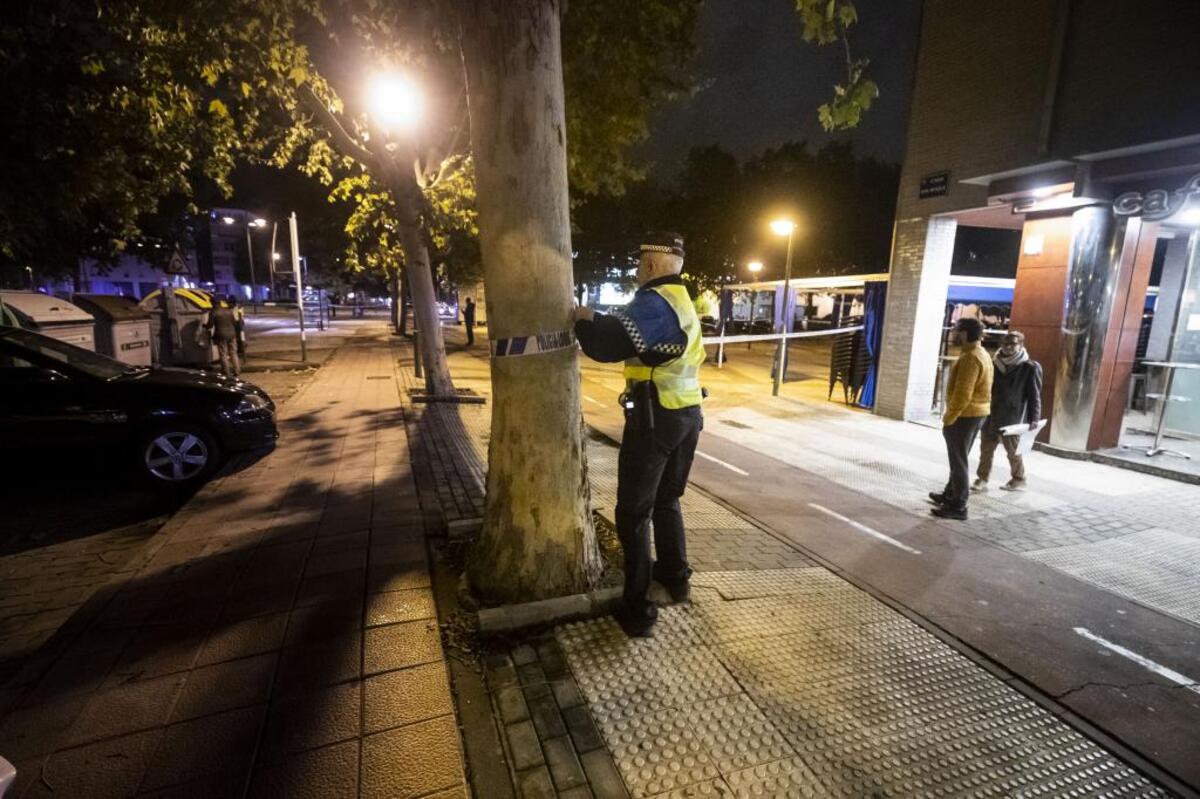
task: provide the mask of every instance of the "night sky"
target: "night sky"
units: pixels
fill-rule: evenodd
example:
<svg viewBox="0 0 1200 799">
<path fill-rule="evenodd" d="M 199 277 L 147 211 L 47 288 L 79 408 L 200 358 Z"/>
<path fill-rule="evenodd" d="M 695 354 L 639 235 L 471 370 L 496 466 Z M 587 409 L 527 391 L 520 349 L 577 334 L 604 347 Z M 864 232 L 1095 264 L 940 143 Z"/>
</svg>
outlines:
<svg viewBox="0 0 1200 799">
<path fill-rule="evenodd" d="M 652 135 L 642 151 L 660 174 L 672 174 L 689 148 L 717 143 L 742 159 L 787 141 L 807 140 L 816 148 L 833 138 L 853 140 L 859 152 L 898 163 L 902 161 L 908 104 L 919 17 L 919 0 L 857 0 L 860 22 L 850 31 L 854 55 L 871 59 L 870 74 L 880 86 L 880 96 L 857 130 L 832 136 L 821 130 L 816 108 L 832 96 L 832 86 L 846 75 L 840 45 L 818 47 L 802 42 L 800 21 L 792 0 L 706 0 L 694 73 L 698 88 L 694 94 L 670 104 L 651 120 Z"/>
</svg>

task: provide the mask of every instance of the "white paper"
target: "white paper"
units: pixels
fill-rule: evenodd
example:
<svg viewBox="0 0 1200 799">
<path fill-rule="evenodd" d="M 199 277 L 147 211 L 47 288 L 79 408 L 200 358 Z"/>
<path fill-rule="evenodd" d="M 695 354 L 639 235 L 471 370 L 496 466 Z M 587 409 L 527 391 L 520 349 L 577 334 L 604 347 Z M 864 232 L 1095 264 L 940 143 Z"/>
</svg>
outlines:
<svg viewBox="0 0 1200 799">
<path fill-rule="evenodd" d="M 1043 419 L 1037 422 L 1034 428 L 1030 429 L 1028 424 L 1022 423 L 1001 427 L 999 432 L 1005 436 L 1020 436 L 1015 454 L 1022 456 L 1029 454 L 1033 449 L 1035 441 L 1039 433 L 1047 425 L 1047 420 Z"/>
</svg>

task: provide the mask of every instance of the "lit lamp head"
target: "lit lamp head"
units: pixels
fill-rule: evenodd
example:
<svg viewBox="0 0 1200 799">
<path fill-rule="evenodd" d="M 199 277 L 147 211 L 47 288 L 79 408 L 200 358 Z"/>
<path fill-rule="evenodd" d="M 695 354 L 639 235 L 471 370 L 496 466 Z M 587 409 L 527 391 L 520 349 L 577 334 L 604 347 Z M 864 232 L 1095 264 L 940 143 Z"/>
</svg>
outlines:
<svg viewBox="0 0 1200 799">
<path fill-rule="evenodd" d="M 637 277 L 640 286 L 651 280 L 670 275 L 678 275 L 682 269 L 685 255 L 683 238 L 680 234 L 669 232 L 656 232 L 647 234 L 639 248 L 639 263 Z"/>
<path fill-rule="evenodd" d="M 381 126 L 389 131 L 412 130 L 422 115 L 422 97 L 417 88 L 408 80 L 398 74 L 390 73 L 376 76 L 369 86 L 369 105 L 370 113 Z"/>
<path fill-rule="evenodd" d="M 777 219 L 770 222 L 769 226 L 772 232 L 780 236 L 788 236 L 795 230 L 795 223 L 787 219 Z"/>
<path fill-rule="evenodd" d="M 747 264 L 748 270 L 753 274 L 757 274 L 762 271 L 763 267 L 763 263 L 759 261 L 752 261 Z"/>
<path fill-rule="evenodd" d="M 222 222 L 227 225 L 231 225 L 235 223 L 235 218 L 227 215 L 222 217 Z"/>
<path fill-rule="evenodd" d="M 267 220 L 262 218 L 257 218 L 253 221 L 252 225 L 259 228 L 265 228 L 267 224 Z"/>
</svg>

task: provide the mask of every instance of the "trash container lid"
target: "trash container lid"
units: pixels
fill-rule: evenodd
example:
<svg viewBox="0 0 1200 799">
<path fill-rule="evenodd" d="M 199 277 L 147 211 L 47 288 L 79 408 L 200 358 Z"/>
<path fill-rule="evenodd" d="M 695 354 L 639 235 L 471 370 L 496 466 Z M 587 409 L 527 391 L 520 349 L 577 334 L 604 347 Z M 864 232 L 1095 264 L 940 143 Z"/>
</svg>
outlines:
<svg viewBox="0 0 1200 799">
<path fill-rule="evenodd" d="M 176 297 L 184 300 L 201 309 L 207 310 L 212 308 L 212 296 L 204 290 L 187 288 L 175 288 L 171 290 Z M 143 308 L 147 310 L 159 310 L 159 298 L 161 294 L 161 289 L 156 289 L 144 297 L 139 304 Z"/>
<path fill-rule="evenodd" d="M 72 299 L 81 307 L 97 316 L 104 317 L 114 322 L 149 319 L 151 314 L 130 298 L 116 295 L 92 294 L 75 294 Z"/>
<path fill-rule="evenodd" d="M 0 291 L 0 300 L 19 316 L 36 325 L 40 325 L 93 321 L 93 316 L 70 302 L 53 296 L 35 292 Z"/>
</svg>

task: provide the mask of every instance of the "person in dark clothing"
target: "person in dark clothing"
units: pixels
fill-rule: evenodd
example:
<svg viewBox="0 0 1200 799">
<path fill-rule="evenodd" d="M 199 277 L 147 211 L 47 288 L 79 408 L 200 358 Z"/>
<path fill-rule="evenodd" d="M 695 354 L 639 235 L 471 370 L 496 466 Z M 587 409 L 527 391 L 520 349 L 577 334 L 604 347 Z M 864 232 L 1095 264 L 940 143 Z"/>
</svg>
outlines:
<svg viewBox="0 0 1200 799">
<path fill-rule="evenodd" d="M 979 319 L 963 318 L 955 325 L 953 341 L 960 346 L 959 356 L 951 370 L 946 392 L 946 405 L 943 417 L 943 431 L 950 467 L 950 477 L 943 492 L 930 492 L 930 499 L 934 502 L 933 515 L 946 519 L 966 520 L 970 484 L 968 459 L 971 448 L 990 410 L 993 363 L 981 346 L 984 329 Z"/>
<path fill-rule="evenodd" d="M 1041 418 L 1043 371 L 1040 364 L 1030 359 L 1026 350 L 1024 333 L 1013 331 L 1006 335 L 993 360 L 994 368 L 990 414 L 982 429 L 980 461 L 972 491 L 978 493 L 987 491 L 995 450 L 1002 443 L 1008 458 L 1011 472 L 1010 481 L 1000 487 L 1005 491 L 1022 491 L 1027 484 L 1023 458 L 1017 451 L 1020 435 L 1001 435 L 1000 428 L 1020 424 L 1028 424 L 1030 429 L 1035 429 Z"/>
<path fill-rule="evenodd" d="M 476 315 L 476 304 L 472 297 L 468 297 L 463 308 L 463 316 L 468 347 L 473 346 L 474 342 L 474 331 Z"/>
<path fill-rule="evenodd" d="M 231 294 L 227 296 L 226 300 L 229 306 L 234 312 L 235 318 L 237 325 L 237 354 L 240 361 L 244 362 L 246 354 L 246 345 L 245 314 L 244 309 L 236 296 Z"/>
<path fill-rule="evenodd" d="M 680 506 L 703 423 L 701 407 L 703 397 L 698 370 L 705 357 L 699 321 L 691 299 L 679 275 L 684 261 L 683 238 L 672 233 L 649 235 L 641 246 L 638 273 L 639 289 L 630 304 L 609 314 L 596 314 L 588 307 L 576 308 L 575 334 L 585 354 L 599 362 L 625 362 L 626 391 L 620 396 L 626 420 L 618 461 L 617 533 L 624 551 L 625 581 L 622 607 L 616 618 L 629 637 L 650 636 L 657 617 L 657 607 L 646 598 L 652 577 L 662 584 L 676 603 L 688 600 L 690 571 L 687 560 L 685 532 Z M 651 561 L 649 529 L 652 520 L 657 563 Z"/>
<path fill-rule="evenodd" d="M 229 376 L 238 376 L 240 372 L 237 344 L 241 325 L 236 311 L 229 302 L 216 301 L 205 322 L 205 327 L 218 351 L 222 372 Z"/>
</svg>

